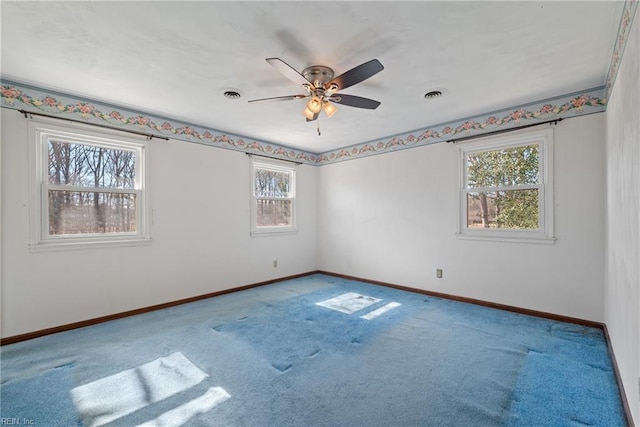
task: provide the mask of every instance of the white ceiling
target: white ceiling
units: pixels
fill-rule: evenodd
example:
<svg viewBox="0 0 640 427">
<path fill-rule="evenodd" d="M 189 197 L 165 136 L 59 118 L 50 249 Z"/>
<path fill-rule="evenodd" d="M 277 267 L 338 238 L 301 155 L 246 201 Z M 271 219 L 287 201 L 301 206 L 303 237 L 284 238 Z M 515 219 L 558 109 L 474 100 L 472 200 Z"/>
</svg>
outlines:
<svg viewBox="0 0 640 427">
<path fill-rule="evenodd" d="M 360 1 L 160 2 L 18 2 L 2 1 L 2 77 L 46 88 L 264 141 L 317 153 L 604 85 L 624 4 L 620 1 L 474 1 L 470 2 L 392 1 Z M 302 114 L 305 100 L 268 103 L 247 103 L 252 99 L 305 93 L 264 60 L 270 57 L 280 58 L 299 71 L 313 64 L 329 65 L 338 75 L 370 59 L 378 59 L 386 68 L 371 78 L 342 92 L 381 101 L 376 111 L 340 106 L 335 116 L 307 124 Z M 242 93 L 241 100 L 229 100 L 221 95 L 229 87 Z M 422 95 L 434 88 L 443 91 L 444 97 L 426 101 Z"/>
</svg>

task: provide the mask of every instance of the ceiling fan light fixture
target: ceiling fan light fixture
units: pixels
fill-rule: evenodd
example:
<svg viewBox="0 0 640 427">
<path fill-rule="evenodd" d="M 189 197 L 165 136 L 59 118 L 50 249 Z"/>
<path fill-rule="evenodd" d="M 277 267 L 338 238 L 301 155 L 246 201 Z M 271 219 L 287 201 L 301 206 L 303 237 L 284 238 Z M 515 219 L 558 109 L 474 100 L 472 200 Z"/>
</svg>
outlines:
<svg viewBox="0 0 640 427">
<path fill-rule="evenodd" d="M 328 118 L 330 118 L 336 113 L 337 109 L 337 107 L 333 104 L 327 101 L 323 105 L 323 109 L 326 114 Z"/>
<path fill-rule="evenodd" d="M 315 115 L 308 107 L 306 107 L 303 112 L 303 114 L 306 118 L 308 120 L 313 120 L 313 119 Z"/>
<path fill-rule="evenodd" d="M 313 96 L 308 102 L 307 105 L 307 109 L 309 109 L 312 113 L 316 114 L 320 112 L 322 108 L 322 103 L 321 99 L 317 96 Z"/>
</svg>

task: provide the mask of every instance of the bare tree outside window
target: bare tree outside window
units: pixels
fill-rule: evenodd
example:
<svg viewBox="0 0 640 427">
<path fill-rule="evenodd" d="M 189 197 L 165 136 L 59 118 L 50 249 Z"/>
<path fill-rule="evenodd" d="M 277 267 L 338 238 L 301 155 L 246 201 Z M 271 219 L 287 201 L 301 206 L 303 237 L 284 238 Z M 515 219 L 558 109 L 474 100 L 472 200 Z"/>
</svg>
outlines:
<svg viewBox="0 0 640 427">
<path fill-rule="evenodd" d="M 113 131 L 97 131 L 83 124 L 61 125 L 45 120 L 31 120 L 28 126 L 33 148 L 29 150 L 29 163 L 31 176 L 29 196 L 29 251 L 42 251 L 126 245 L 131 246 L 151 244 L 150 227 L 150 199 L 147 189 L 149 179 L 148 168 L 149 141 L 131 137 Z"/>
<path fill-rule="evenodd" d="M 252 165 L 252 233 L 266 233 L 295 231 L 295 172 L 293 168 L 282 164 L 253 160 Z"/>
<path fill-rule="evenodd" d="M 136 201 L 137 195 L 135 191 L 136 171 L 136 151 L 50 139 L 48 145 L 48 222 L 50 235 L 96 234 L 115 233 L 136 233 Z"/>
<path fill-rule="evenodd" d="M 292 202 L 290 199 L 290 173 L 263 169 L 257 169 L 255 172 L 255 193 L 257 205 L 257 226 L 261 227 L 266 226 L 290 226 L 292 223 Z"/>
</svg>

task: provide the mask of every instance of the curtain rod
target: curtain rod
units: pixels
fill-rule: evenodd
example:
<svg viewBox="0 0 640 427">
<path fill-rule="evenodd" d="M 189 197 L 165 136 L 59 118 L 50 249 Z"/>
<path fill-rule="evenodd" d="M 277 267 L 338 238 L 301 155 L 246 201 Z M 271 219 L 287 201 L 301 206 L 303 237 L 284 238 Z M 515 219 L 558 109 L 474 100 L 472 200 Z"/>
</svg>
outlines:
<svg viewBox="0 0 640 427">
<path fill-rule="evenodd" d="M 555 119 L 543 122 L 530 124 L 512 128 L 499 130 L 494 131 L 476 135 L 472 135 L 455 139 L 447 140 L 447 143 L 455 143 L 468 140 L 485 137 L 498 134 L 519 130 L 531 127 L 536 126 L 547 124 L 554 124 L 554 125 L 563 120 L 562 118 Z"/>
<path fill-rule="evenodd" d="M 29 118 L 29 116 L 37 116 L 55 119 L 72 122 L 79 123 L 111 130 L 116 130 L 122 132 L 134 134 L 144 136 L 149 140 L 154 138 L 161 139 L 168 141 L 169 139 L 168 137 L 158 136 L 151 134 L 126 129 L 122 129 L 99 124 L 73 119 L 66 118 L 50 115 L 34 112 L 29 112 L 25 110 L 18 110 L 25 118 Z"/>
<path fill-rule="evenodd" d="M 158 136 L 151 134 L 125 129 L 121 129 L 99 124 L 55 116 L 35 112 L 31 112 L 24 110 L 18 110 L 25 118 L 29 118 L 29 116 L 37 116 L 79 123 L 102 128 L 143 136 L 150 140 L 154 138 L 160 139 L 168 141 L 169 137 Z M 563 120 L 562 118 L 559 118 L 543 122 L 530 124 L 512 128 L 493 131 L 481 134 L 452 139 L 445 142 L 449 143 L 454 143 L 509 132 L 546 124 L 554 124 L 554 125 Z M 250 153 L 244 153 L 248 156 L 254 156 L 289 162 L 299 165 L 303 164 L 302 162 L 263 155 Z"/>
<path fill-rule="evenodd" d="M 258 154 L 250 153 L 246 152 L 245 154 L 250 157 L 254 156 L 259 157 L 261 157 L 275 160 L 289 162 L 299 165 L 300 165 L 304 164 L 301 162 L 287 159 L 283 159 L 275 157 Z"/>
</svg>

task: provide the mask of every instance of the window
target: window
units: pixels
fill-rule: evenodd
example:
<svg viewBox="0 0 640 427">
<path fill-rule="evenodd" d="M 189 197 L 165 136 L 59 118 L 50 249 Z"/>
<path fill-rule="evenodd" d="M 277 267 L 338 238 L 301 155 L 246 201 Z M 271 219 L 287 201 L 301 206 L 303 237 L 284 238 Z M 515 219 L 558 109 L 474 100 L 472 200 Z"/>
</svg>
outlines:
<svg viewBox="0 0 640 427">
<path fill-rule="evenodd" d="M 117 139 L 108 133 L 100 134 L 86 130 L 82 127 L 62 127 L 34 122 L 30 124 L 30 134 L 34 142 L 31 152 L 32 175 L 31 216 L 31 249 L 97 245 L 149 241 L 147 214 L 146 169 L 147 142 L 128 140 L 118 135 Z"/>
<path fill-rule="evenodd" d="M 251 234 L 255 235 L 296 231 L 295 210 L 295 168 L 291 165 L 273 161 L 252 159 L 251 202 Z"/>
<path fill-rule="evenodd" d="M 460 147 L 461 163 L 460 219 L 459 236 L 471 238 L 484 238 L 553 243 L 553 186 L 552 177 L 553 129 L 541 132 L 529 133 L 503 138 L 496 138 L 482 142 L 466 143 Z"/>
</svg>

